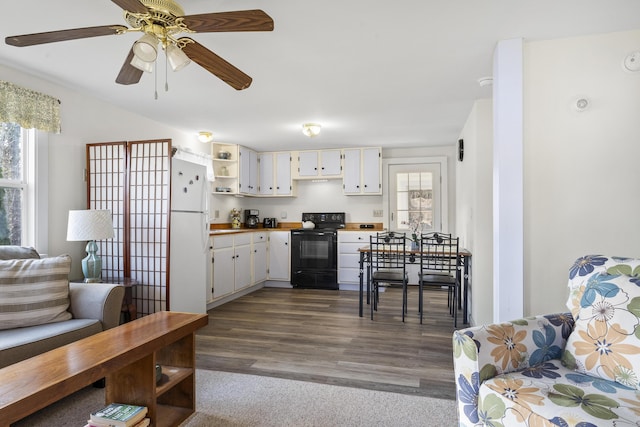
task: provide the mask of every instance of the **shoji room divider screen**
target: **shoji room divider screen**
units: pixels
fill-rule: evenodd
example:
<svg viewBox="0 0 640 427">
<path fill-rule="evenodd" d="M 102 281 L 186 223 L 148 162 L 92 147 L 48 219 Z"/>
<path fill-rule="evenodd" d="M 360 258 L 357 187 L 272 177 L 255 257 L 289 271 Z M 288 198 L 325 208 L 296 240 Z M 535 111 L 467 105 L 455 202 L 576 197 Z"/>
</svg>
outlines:
<svg viewBox="0 0 640 427">
<path fill-rule="evenodd" d="M 138 317 L 168 309 L 168 291 L 170 190 L 171 140 L 152 140 L 87 144 L 86 152 L 87 172 L 87 200 L 89 209 L 108 209 L 112 211 L 114 222 L 115 238 L 97 242 L 103 263 L 102 276 L 105 282 L 131 278 L 138 284 L 131 290 Z"/>
</svg>

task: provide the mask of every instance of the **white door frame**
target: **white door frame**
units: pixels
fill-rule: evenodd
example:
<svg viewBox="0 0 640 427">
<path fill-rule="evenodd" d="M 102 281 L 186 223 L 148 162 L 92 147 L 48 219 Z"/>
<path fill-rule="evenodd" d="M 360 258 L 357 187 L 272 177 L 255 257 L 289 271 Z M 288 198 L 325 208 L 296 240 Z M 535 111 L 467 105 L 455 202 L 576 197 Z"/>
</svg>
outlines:
<svg viewBox="0 0 640 427">
<path fill-rule="evenodd" d="M 424 163 L 424 164 L 435 163 L 439 164 L 441 177 L 441 193 L 440 208 L 441 230 L 449 230 L 448 217 L 448 181 L 447 156 L 429 156 L 427 157 L 393 158 L 383 158 L 382 162 L 382 166 L 383 177 L 382 181 L 383 189 L 383 205 L 385 209 L 384 222 L 384 227 L 389 229 L 391 206 L 390 208 L 389 170 L 389 166 L 394 165 Z"/>
</svg>

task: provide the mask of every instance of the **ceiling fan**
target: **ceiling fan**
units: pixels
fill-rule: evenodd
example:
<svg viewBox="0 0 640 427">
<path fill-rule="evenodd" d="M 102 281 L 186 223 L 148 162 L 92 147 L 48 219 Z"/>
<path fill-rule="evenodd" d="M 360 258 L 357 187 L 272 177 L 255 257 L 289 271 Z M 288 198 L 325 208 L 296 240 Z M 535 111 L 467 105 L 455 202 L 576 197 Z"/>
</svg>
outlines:
<svg viewBox="0 0 640 427">
<path fill-rule="evenodd" d="M 169 63 L 176 72 L 192 60 L 236 89 L 241 90 L 250 86 L 252 78 L 190 37 L 177 37 L 181 33 L 255 31 L 272 31 L 274 27 L 273 19 L 261 10 L 251 10 L 185 15 L 181 6 L 175 0 L 111 0 L 124 10 L 124 18 L 130 27 L 122 25 L 110 25 L 63 30 L 6 37 L 5 42 L 10 45 L 20 47 L 108 35 L 124 34 L 130 32 L 140 32 L 144 35 L 133 45 L 116 79 L 117 83 L 125 85 L 138 83 L 144 71 L 152 71 L 159 45 L 164 49 Z"/>
</svg>

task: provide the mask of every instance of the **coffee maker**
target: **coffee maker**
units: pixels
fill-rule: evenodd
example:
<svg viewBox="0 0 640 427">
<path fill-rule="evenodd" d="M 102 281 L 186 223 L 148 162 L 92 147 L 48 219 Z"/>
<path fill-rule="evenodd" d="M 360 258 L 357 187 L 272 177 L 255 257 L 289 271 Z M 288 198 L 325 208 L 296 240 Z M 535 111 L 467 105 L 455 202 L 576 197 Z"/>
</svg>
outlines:
<svg viewBox="0 0 640 427">
<path fill-rule="evenodd" d="M 245 227 L 250 228 L 257 228 L 259 221 L 259 210 L 255 209 L 246 209 L 244 212 L 244 219 Z"/>
</svg>

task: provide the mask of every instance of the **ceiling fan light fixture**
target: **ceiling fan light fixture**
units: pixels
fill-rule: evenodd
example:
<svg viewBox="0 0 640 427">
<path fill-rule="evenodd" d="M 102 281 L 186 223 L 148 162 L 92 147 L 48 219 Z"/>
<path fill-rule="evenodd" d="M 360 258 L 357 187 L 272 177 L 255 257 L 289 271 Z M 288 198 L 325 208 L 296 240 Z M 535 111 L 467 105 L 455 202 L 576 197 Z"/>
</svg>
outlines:
<svg viewBox="0 0 640 427">
<path fill-rule="evenodd" d="M 140 58 L 134 55 L 130 63 L 132 66 L 142 71 L 152 73 L 154 69 L 154 63 L 153 61 L 149 62 L 141 60 Z"/>
<path fill-rule="evenodd" d="M 191 61 L 187 55 L 179 47 L 174 44 L 169 44 L 166 49 L 167 58 L 171 67 L 173 71 L 178 71 L 189 65 Z"/>
<path fill-rule="evenodd" d="M 157 52 L 158 40 L 156 36 L 150 33 L 146 33 L 137 41 L 134 43 L 133 50 L 136 57 L 145 62 L 153 62 L 157 57 Z"/>
<path fill-rule="evenodd" d="M 306 123 L 302 125 L 302 130 L 303 134 L 309 137 L 313 137 L 317 136 L 320 132 L 321 130 L 321 126 L 320 124 L 312 123 Z"/>
<path fill-rule="evenodd" d="M 198 140 L 203 143 L 208 143 L 212 141 L 213 140 L 213 136 L 212 132 L 206 131 L 200 131 L 198 134 Z"/>
</svg>

